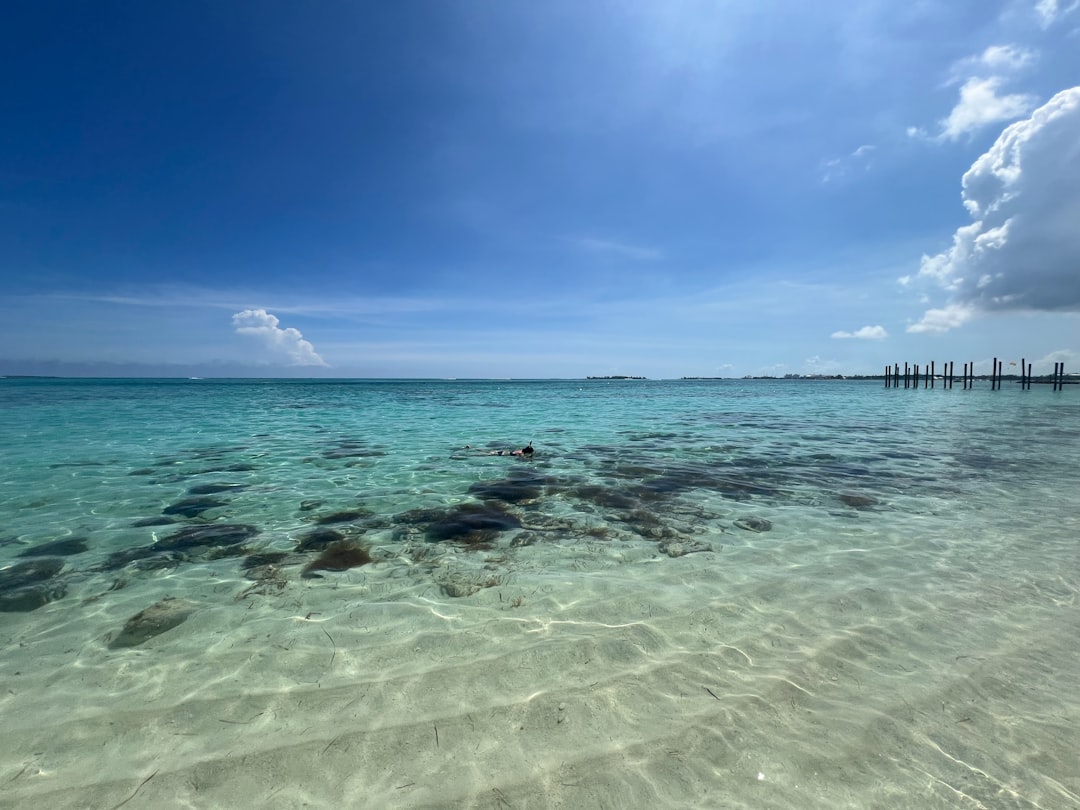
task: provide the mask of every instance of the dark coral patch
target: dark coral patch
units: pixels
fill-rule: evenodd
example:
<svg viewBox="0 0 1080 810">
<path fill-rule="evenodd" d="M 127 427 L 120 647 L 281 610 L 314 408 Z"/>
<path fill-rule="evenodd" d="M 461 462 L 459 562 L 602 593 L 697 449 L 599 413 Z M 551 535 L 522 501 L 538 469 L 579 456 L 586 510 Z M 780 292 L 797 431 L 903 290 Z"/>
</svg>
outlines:
<svg viewBox="0 0 1080 810">
<path fill-rule="evenodd" d="M 0 593 L 0 612 L 12 613 L 19 612 L 30 612 L 50 602 L 63 597 L 66 593 L 66 586 L 61 582 L 48 582 L 15 589 L 8 592 Z"/>
<path fill-rule="evenodd" d="M 837 497 L 841 502 L 850 507 L 857 509 L 863 509 L 875 506 L 879 504 L 878 500 L 872 496 L 858 493 L 840 493 Z"/>
<path fill-rule="evenodd" d="M 373 562 L 368 549 L 357 543 L 347 540 L 342 540 L 329 545 L 318 558 L 306 565 L 302 570 L 301 576 L 305 578 L 319 577 L 318 571 L 342 571 L 361 566 Z"/>
<path fill-rule="evenodd" d="M 253 526 L 242 524 L 218 524 L 184 528 L 173 534 L 158 540 L 151 548 L 157 551 L 182 550 L 199 547 L 216 547 L 238 545 L 258 534 L 258 529 Z"/>
<path fill-rule="evenodd" d="M 192 487 L 188 490 L 188 494 L 195 495 L 209 495 L 246 489 L 246 485 L 231 483 L 209 483 Z"/>
<path fill-rule="evenodd" d="M 71 556 L 88 551 L 87 539 L 82 537 L 73 537 L 42 544 L 26 550 L 17 555 L 19 558 L 54 556 Z"/>
<path fill-rule="evenodd" d="M 178 515 L 184 517 L 196 517 L 211 509 L 226 506 L 228 503 L 209 497 L 197 497 L 184 500 L 171 505 L 162 510 L 163 515 Z"/>
<path fill-rule="evenodd" d="M 381 457 L 386 455 L 385 451 L 371 447 L 364 442 L 356 439 L 345 438 L 334 442 L 321 453 L 322 457 L 329 460 L 358 458 Z"/>
<path fill-rule="evenodd" d="M 176 566 L 182 559 L 182 555 L 175 552 L 165 552 L 152 545 L 121 550 L 113 553 L 100 565 L 92 570 L 114 571 L 136 562 L 140 570 L 154 570 Z"/>
<path fill-rule="evenodd" d="M 63 568 L 65 564 L 63 560 L 58 558 L 44 558 L 24 561 L 0 571 L 0 592 L 48 580 L 57 575 Z"/>
<path fill-rule="evenodd" d="M 50 582 L 64 568 L 64 560 L 56 558 L 42 558 L 25 561 L 0 571 L 0 612 L 28 612 L 63 596 L 66 592 L 66 586 L 61 582 Z"/>
<path fill-rule="evenodd" d="M 484 500 L 498 500 L 510 503 L 516 503 L 538 499 L 543 492 L 540 488 L 526 483 L 505 479 L 498 480 L 477 482 L 468 487 L 468 493 Z"/>
<path fill-rule="evenodd" d="M 474 504 L 462 504 L 447 512 L 427 527 L 426 534 L 427 539 L 433 542 L 450 541 L 478 547 L 488 546 L 499 532 L 521 528 L 521 521 L 516 516 L 494 503 Z"/>
<path fill-rule="evenodd" d="M 433 508 L 418 508 L 395 515 L 394 522 L 398 524 L 410 525 L 411 526 L 429 524 L 439 520 L 446 515 L 445 510 Z"/>
<path fill-rule="evenodd" d="M 161 516 L 155 517 L 138 520 L 132 523 L 132 527 L 138 527 L 136 528 L 166 525 L 170 525 L 176 522 L 172 518 Z"/>
<path fill-rule="evenodd" d="M 532 470 L 523 469 L 511 471 L 505 478 L 493 480 L 476 482 L 468 488 L 469 493 L 483 500 L 498 500 L 510 503 L 518 503 L 536 500 L 543 494 L 557 491 L 560 482 L 555 478 L 539 474 Z"/>
<path fill-rule="evenodd" d="M 262 552 L 258 553 L 249 553 L 245 555 L 241 563 L 242 570 L 248 570 L 264 566 L 272 565 L 276 565 L 284 561 L 289 555 L 284 552 Z"/>
<path fill-rule="evenodd" d="M 766 532 L 772 530 L 772 523 L 767 519 L 754 516 L 746 516 L 736 519 L 732 524 L 741 529 L 757 533 Z"/>
<path fill-rule="evenodd" d="M 325 525 L 349 522 L 371 517 L 373 513 L 367 510 L 358 509 L 356 510 L 346 510 L 333 513 L 316 519 L 315 522 L 320 525 Z"/>
<path fill-rule="evenodd" d="M 296 551 L 300 552 L 321 550 L 326 548 L 331 544 L 342 541 L 346 539 L 346 535 L 338 530 L 325 528 L 321 528 L 312 531 L 303 536 L 297 544 Z"/>
<path fill-rule="evenodd" d="M 630 496 L 611 488 L 598 485 L 584 484 L 570 490 L 569 494 L 576 498 L 588 501 L 604 508 L 623 509 L 627 510 L 636 508 L 639 502 Z"/>
</svg>

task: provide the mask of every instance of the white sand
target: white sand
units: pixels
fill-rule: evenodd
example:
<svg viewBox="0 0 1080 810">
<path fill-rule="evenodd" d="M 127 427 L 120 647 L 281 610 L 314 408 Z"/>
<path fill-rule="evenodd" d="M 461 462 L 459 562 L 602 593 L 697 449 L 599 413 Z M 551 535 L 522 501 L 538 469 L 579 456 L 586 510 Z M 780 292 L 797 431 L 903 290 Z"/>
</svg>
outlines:
<svg viewBox="0 0 1080 810">
<path fill-rule="evenodd" d="M 0 615 L 0 808 L 249 808 L 352 807 L 388 808 L 869 807 L 1060 808 L 1080 806 L 1077 696 L 1060 697 L 1080 665 L 1076 643 L 1045 652 L 1042 635 L 1080 630 L 1076 593 L 1046 599 L 1039 626 L 1009 627 L 1008 612 L 1029 597 L 1008 587 L 984 592 L 987 627 L 956 626 L 950 615 L 972 615 L 962 593 L 952 603 L 908 587 L 859 587 L 857 551 L 822 561 L 820 570 L 787 570 L 781 557 L 748 543 L 670 560 L 644 542 L 580 551 L 574 575 L 508 570 L 496 553 L 486 565 L 503 583 L 455 600 L 432 584 L 432 572 L 390 561 L 317 580 L 300 580 L 294 568 L 282 593 L 235 598 L 251 583 L 234 577 L 235 563 L 131 580 L 124 589 L 103 594 L 99 582 L 32 613 Z M 186 622 L 132 649 L 110 649 L 106 642 L 134 614 L 170 593 L 200 605 Z M 481 571 L 482 552 L 460 563 Z M 754 576 L 738 574 L 754 559 Z"/>
</svg>

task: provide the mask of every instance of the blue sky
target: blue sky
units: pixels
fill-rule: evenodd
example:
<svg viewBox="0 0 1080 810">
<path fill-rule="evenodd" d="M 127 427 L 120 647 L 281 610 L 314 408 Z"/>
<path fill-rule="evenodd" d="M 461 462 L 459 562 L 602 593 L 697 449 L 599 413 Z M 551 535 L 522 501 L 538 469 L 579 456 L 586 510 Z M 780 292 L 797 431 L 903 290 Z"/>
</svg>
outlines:
<svg viewBox="0 0 1080 810">
<path fill-rule="evenodd" d="M 1074 372 L 1080 365 L 1080 7 L 1078 0 L 872 0 L 807 4 L 791 0 L 476 2 L 7 3 L 0 23 L 0 314 L 0 374 L 531 377 L 631 374 L 656 377 L 878 372 L 888 362 L 1027 360 L 1046 372 L 1060 359 Z"/>
</svg>

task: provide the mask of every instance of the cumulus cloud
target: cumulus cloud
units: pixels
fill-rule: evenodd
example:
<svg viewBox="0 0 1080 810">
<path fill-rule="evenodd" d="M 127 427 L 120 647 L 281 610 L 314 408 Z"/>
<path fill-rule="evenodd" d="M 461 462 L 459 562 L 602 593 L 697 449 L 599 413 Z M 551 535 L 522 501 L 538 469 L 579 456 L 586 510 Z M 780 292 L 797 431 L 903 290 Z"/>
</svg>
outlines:
<svg viewBox="0 0 1080 810">
<path fill-rule="evenodd" d="M 289 359 L 291 365 L 324 367 L 328 365 L 315 350 L 312 344 L 303 337 L 299 330 L 292 328 L 280 329 L 278 318 L 263 309 L 247 309 L 232 315 L 232 324 L 237 334 L 250 335 L 260 340 L 275 355 L 283 355 Z"/>
<path fill-rule="evenodd" d="M 1035 51 L 1012 44 L 990 45 L 980 53 L 960 59 L 951 66 L 946 85 L 960 85 L 959 98 L 947 117 L 939 121 L 940 131 L 932 139 L 939 142 L 958 140 L 992 124 L 1014 120 L 1028 114 L 1039 102 L 1032 94 L 1001 92 L 1007 80 L 1033 63 L 1039 57 Z M 909 138 L 931 139 L 924 127 L 909 126 L 906 131 Z"/>
<path fill-rule="evenodd" d="M 927 310 L 919 321 L 909 326 L 907 331 L 911 333 L 934 333 L 939 334 L 947 332 L 962 325 L 973 318 L 976 313 L 972 306 L 961 304 L 951 304 L 945 307 Z"/>
<path fill-rule="evenodd" d="M 863 339 L 880 340 L 888 337 L 887 331 L 880 325 L 871 326 L 867 325 L 859 329 L 854 332 L 840 331 L 835 332 L 830 336 L 835 339 Z"/>
<path fill-rule="evenodd" d="M 973 221 L 957 229 L 950 247 L 937 255 L 922 257 L 919 274 L 901 279 L 901 283 L 930 282 L 951 293 L 953 299 L 946 308 L 931 310 L 907 331 L 948 331 L 981 312 L 1013 310 L 1024 311 L 1080 312 L 1080 181 L 1080 86 L 1062 91 L 1024 120 L 1008 125 L 988 151 L 978 158 L 962 179 L 962 200 Z"/>
<path fill-rule="evenodd" d="M 1014 119 L 1027 114 L 1038 102 L 1031 94 L 1011 94 L 999 95 L 998 91 L 1003 81 L 1000 77 L 992 76 L 986 78 L 972 77 L 963 84 L 960 91 L 960 99 L 948 116 L 941 121 L 942 129 L 940 138 L 946 140 L 957 140 L 988 125 Z"/>
</svg>

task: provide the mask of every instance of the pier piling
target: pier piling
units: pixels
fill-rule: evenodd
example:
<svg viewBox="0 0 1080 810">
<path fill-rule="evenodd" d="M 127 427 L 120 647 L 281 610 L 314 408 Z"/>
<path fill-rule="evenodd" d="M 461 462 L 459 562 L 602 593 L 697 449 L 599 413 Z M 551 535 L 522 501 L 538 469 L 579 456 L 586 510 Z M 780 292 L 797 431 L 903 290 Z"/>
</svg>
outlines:
<svg viewBox="0 0 1080 810">
<path fill-rule="evenodd" d="M 938 375 L 936 361 L 932 360 L 924 365 L 905 362 L 903 368 L 903 387 L 915 389 L 924 388 L 935 388 Z M 1023 357 L 1019 362 L 1019 377 L 1010 372 L 1011 380 L 1019 382 L 1021 390 L 1030 390 L 1034 381 L 1033 364 Z M 1063 391 L 1066 384 L 1064 362 L 1055 362 L 1052 375 L 1041 375 L 1038 383 L 1051 383 L 1053 391 Z M 983 375 L 982 379 L 989 377 L 990 390 L 1001 390 L 1004 380 L 1004 360 L 993 356 L 989 375 Z M 963 362 L 960 378 L 962 390 L 973 390 L 975 380 L 974 361 Z M 885 388 L 900 388 L 901 371 L 899 362 L 885 366 Z M 952 389 L 956 380 L 955 365 L 954 361 L 942 361 L 942 389 Z M 1009 366 L 1017 366 L 1016 362 L 1010 361 Z"/>
</svg>

